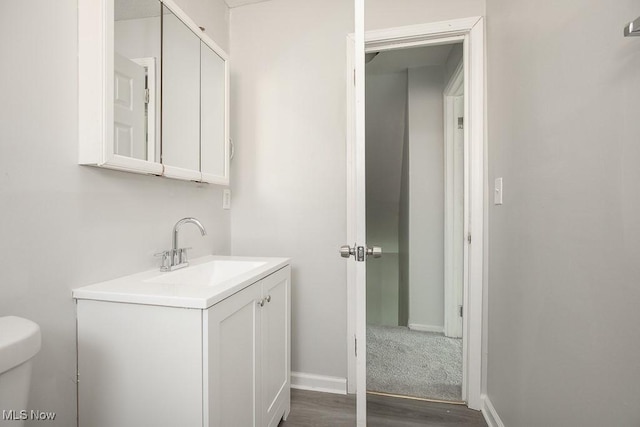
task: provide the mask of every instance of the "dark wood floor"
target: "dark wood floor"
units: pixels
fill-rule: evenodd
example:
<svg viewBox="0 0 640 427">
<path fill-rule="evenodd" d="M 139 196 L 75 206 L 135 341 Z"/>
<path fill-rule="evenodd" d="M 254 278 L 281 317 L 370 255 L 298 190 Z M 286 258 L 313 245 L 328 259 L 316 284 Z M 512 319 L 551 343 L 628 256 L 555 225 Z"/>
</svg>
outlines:
<svg viewBox="0 0 640 427">
<path fill-rule="evenodd" d="M 481 413 L 470 409 L 462 405 L 445 404 L 374 395 L 368 395 L 367 402 L 367 425 L 383 427 L 389 426 L 408 427 L 419 426 L 442 427 L 488 427 Z M 355 408 L 355 396 L 348 396 L 291 389 L 292 403 L 291 412 L 286 422 L 281 422 L 279 427 L 351 427 L 356 425 Z"/>
</svg>

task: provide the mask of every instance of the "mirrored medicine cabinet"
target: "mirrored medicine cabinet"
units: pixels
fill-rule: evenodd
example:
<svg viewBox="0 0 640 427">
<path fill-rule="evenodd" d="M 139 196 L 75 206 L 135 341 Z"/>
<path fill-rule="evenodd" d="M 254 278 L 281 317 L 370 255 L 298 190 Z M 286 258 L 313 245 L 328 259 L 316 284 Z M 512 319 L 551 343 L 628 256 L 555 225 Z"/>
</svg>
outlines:
<svg viewBox="0 0 640 427">
<path fill-rule="evenodd" d="M 228 58 L 226 53 L 171 0 L 79 0 L 79 163 L 132 172 L 160 175 L 171 178 L 229 185 L 228 93 Z"/>
</svg>

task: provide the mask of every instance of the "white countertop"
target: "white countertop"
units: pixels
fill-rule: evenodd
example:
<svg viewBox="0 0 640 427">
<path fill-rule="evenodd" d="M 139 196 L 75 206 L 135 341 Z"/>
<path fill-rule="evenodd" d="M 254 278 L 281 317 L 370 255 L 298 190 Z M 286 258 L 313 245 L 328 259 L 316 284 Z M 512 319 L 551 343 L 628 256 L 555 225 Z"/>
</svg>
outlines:
<svg viewBox="0 0 640 427">
<path fill-rule="evenodd" d="M 128 303 L 189 308 L 205 309 L 211 306 L 261 279 L 290 264 L 290 258 L 218 256 L 211 255 L 191 260 L 187 268 L 166 273 L 160 272 L 159 268 L 75 289 L 72 291 L 73 298 Z M 184 277 L 187 272 L 212 261 L 234 261 L 264 263 L 256 267 L 227 279 L 223 279 L 211 284 L 172 283 L 172 278 Z"/>
</svg>

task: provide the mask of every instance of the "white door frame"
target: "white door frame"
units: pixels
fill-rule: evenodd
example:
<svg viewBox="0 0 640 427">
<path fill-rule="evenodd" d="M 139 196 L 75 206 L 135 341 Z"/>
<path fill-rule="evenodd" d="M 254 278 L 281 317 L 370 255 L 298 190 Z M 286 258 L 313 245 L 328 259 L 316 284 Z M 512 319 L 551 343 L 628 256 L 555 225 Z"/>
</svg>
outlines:
<svg viewBox="0 0 640 427">
<path fill-rule="evenodd" d="M 363 108 L 364 85 L 359 85 L 357 92 L 354 82 L 356 77 L 364 80 L 364 53 L 418 46 L 447 44 L 462 41 L 464 50 L 465 138 L 469 148 L 465 167 L 468 172 L 469 230 L 472 239 L 468 246 L 468 278 L 464 291 L 463 318 L 463 368 L 464 384 L 462 394 L 469 408 L 480 410 L 482 405 L 483 379 L 483 339 L 484 335 L 483 314 L 486 303 L 485 292 L 486 253 L 487 243 L 485 238 L 487 199 L 485 100 L 485 57 L 484 22 L 482 16 L 418 25 L 364 32 L 364 44 L 359 36 L 363 30 L 364 1 L 356 0 L 356 33 L 347 37 L 347 243 L 355 242 L 357 225 L 366 221 L 363 209 L 356 209 L 364 196 L 364 185 L 356 181 L 356 169 L 363 170 L 364 155 L 363 136 L 364 121 L 362 116 L 357 121 L 356 108 Z M 366 326 L 362 312 L 364 305 L 362 298 L 366 296 L 365 282 L 360 264 L 349 259 L 347 270 L 347 305 L 348 393 L 357 393 L 357 412 L 359 425 L 364 425 L 366 418 L 366 391 L 356 385 L 366 384 Z M 357 347 L 358 357 L 353 353 Z M 366 245 L 362 240 L 358 245 Z"/>
</svg>

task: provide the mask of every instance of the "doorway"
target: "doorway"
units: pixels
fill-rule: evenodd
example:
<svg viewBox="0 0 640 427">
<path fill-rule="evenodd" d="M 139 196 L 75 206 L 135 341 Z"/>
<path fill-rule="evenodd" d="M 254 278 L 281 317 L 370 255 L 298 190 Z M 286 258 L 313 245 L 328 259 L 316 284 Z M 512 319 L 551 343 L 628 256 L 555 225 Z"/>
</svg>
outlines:
<svg viewBox="0 0 640 427">
<path fill-rule="evenodd" d="M 367 327 L 367 392 L 460 403 L 462 399 L 462 310 L 464 270 L 464 230 L 468 228 L 464 222 L 464 135 L 463 44 L 458 43 L 427 46 L 366 53 L 366 89 L 366 240 L 368 244 L 381 247 L 384 255 L 366 262 Z"/>
<path fill-rule="evenodd" d="M 468 201 L 465 220 L 469 228 L 464 245 L 466 254 L 464 264 L 466 281 L 463 287 L 462 326 L 464 338 L 462 352 L 462 398 L 470 409 L 482 409 L 483 365 L 482 351 L 486 337 L 483 328 L 483 308 L 486 303 L 483 287 L 484 282 L 486 242 L 484 237 L 487 185 L 485 170 L 484 65 L 484 26 L 482 17 L 466 18 L 443 22 L 364 32 L 364 1 L 356 1 L 356 33 L 347 37 L 347 113 L 347 240 L 355 243 L 354 248 L 343 247 L 343 255 L 350 253 L 357 259 L 347 263 L 348 334 L 348 392 L 356 394 L 358 425 L 366 425 L 367 390 L 366 369 L 367 356 L 366 329 L 366 261 L 366 254 L 376 254 L 366 245 L 365 142 L 365 54 L 414 47 L 462 43 L 464 63 L 464 93 L 467 99 L 464 106 L 464 139 L 467 146 L 465 164 L 467 175 L 465 196 Z"/>
</svg>

